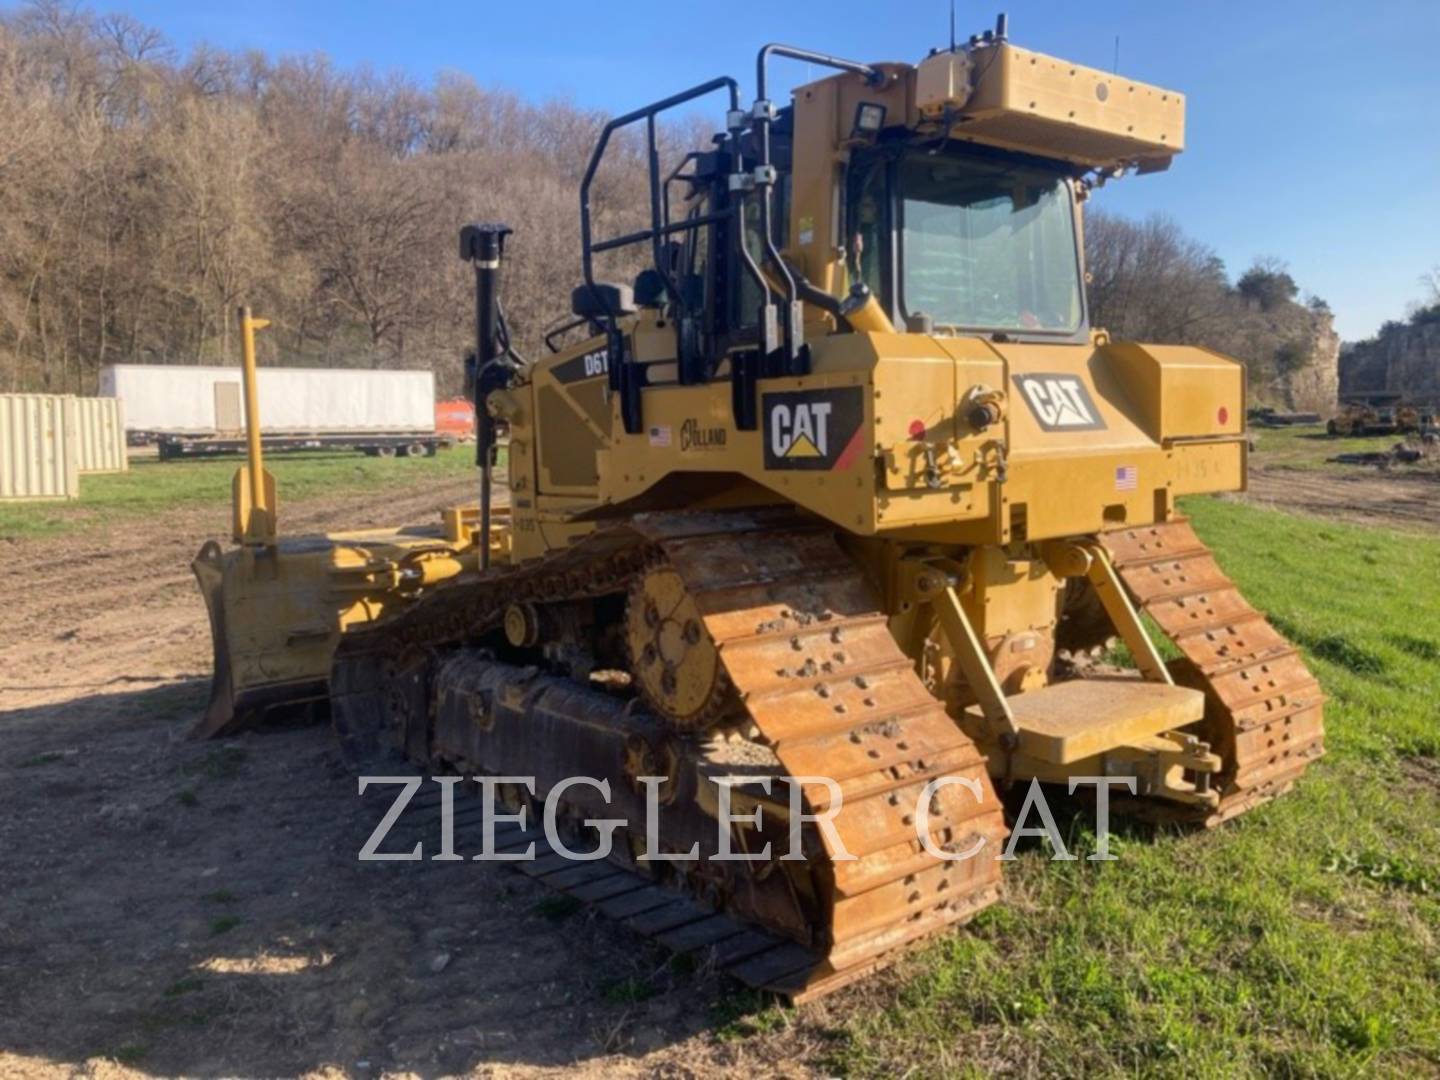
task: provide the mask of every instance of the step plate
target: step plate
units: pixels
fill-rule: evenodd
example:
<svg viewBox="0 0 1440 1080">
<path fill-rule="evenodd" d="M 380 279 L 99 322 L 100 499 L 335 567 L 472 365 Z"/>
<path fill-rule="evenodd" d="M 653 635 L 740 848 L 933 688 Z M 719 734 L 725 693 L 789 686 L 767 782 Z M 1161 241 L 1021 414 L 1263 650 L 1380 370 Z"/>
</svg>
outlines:
<svg viewBox="0 0 1440 1080">
<path fill-rule="evenodd" d="M 1204 712 L 1204 694 L 1197 690 L 1131 678 L 1096 678 L 1063 682 L 1008 698 L 1020 736 L 1019 753 L 1055 765 L 1067 765 L 1201 720 Z M 971 715 L 979 721 L 978 709 L 970 709 Z"/>
</svg>

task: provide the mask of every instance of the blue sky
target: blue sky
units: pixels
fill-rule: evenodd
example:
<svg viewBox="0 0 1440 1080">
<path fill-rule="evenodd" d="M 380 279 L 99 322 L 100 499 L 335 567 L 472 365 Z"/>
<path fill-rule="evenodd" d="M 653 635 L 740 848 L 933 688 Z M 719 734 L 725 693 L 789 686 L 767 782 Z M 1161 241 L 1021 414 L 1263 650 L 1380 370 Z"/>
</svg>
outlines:
<svg viewBox="0 0 1440 1080">
<path fill-rule="evenodd" d="M 1119 73 L 1178 89 L 1188 94 L 1187 150 L 1167 173 L 1126 180 L 1099 193 L 1097 205 L 1132 216 L 1164 211 L 1219 252 L 1234 275 L 1260 255 L 1279 255 L 1305 290 L 1327 299 L 1347 340 L 1366 336 L 1422 294 L 1418 278 L 1440 258 L 1440 1 L 1193 3 L 1096 0 L 1087 4 L 1014 1 L 1007 5 L 1017 44 L 1110 69 L 1119 35 Z M 98 10 L 122 10 L 161 30 L 181 48 L 201 42 L 284 54 L 323 51 L 341 64 L 400 69 L 422 79 L 451 68 L 534 99 L 563 96 L 583 105 L 620 112 L 717 74 L 734 74 L 753 96 L 753 57 L 760 43 L 776 40 L 864 60 L 918 60 L 948 37 L 948 0 L 809 0 L 707 3 L 488 2 L 369 0 L 264 0 L 222 5 L 173 0 L 96 0 Z M 998 7 L 957 3 L 961 35 L 991 25 Z M 803 66 L 786 66 L 787 81 L 804 82 Z"/>
</svg>

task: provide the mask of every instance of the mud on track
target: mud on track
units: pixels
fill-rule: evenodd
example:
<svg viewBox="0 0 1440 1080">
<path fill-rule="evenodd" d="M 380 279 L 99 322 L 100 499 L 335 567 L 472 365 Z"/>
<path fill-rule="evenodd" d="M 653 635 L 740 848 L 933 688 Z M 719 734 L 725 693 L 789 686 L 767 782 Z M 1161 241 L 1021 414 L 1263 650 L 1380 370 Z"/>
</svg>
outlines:
<svg viewBox="0 0 1440 1080">
<path fill-rule="evenodd" d="M 0 638 L 0 780 L 6 793 L 0 840 L 0 1075 L 70 1074 L 253 1075 L 476 1072 L 707 1075 L 730 1071 L 805 1074 L 801 1061 L 819 1038 L 811 1024 L 735 1043 L 716 1038 L 717 1025 L 735 1008 L 733 988 L 703 971 L 676 970 L 665 953 L 590 913 L 555 911 L 550 892 L 511 869 L 484 864 L 361 864 L 355 859 L 387 790 L 371 790 L 364 805 L 321 728 L 259 733 L 217 744 L 184 739 L 206 700 L 209 633 L 187 563 L 204 539 L 224 531 L 226 510 L 209 506 L 59 537 L 1 542 L 8 569 L 5 629 Z M 472 495 L 468 482 L 406 494 L 388 492 L 288 506 L 288 532 L 425 520 L 440 506 Z M 841 999 L 805 1013 L 818 1023 Z"/>
</svg>

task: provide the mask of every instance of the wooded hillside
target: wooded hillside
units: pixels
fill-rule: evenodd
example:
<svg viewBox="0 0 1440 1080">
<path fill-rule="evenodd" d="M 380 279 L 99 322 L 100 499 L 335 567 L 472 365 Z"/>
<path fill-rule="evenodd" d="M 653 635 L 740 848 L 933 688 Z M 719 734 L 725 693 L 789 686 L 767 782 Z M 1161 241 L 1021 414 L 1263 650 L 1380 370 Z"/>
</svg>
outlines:
<svg viewBox="0 0 1440 1080">
<path fill-rule="evenodd" d="M 322 56 L 280 59 L 207 50 L 178 57 L 160 35 L 125 16 L 100 17 L 47 0 L 0 18 L 0 388 L 93 392 L 97 367 L 108 362 L 214 362 L 232 357 L 233 307 L 246 301 L 272 319 L 275 329 L 262 337 L 263 359 L 284 356 L 287 363 L 423 367 L 454 373 L 471 333 L 471 277 L 458 257 L 457 227 L 470 219 L 503 219 L 518 231 L 506 287 L 511 318 L 530 343 L 564 307 L 578 274 L 577 188 L 602 116 L 562 102 L 535 105 L 457 74 L 442 74 L 426 87 L 396 75 L 338 71 Z M 634 148 L 622 142 L 596 189 L 597 228 L 609 232 L 634 226 L 623 206 L 643 203 Z"/>
<path fill-rule="evenodd" d="M 471 336 L 471 280 L 456 251 L 456 229 L 468 220 L 502 220 L 517 229 L 506 284 L 507 308 L 523 350 L 536 351 L 545 328 L 567 314 L 569 291 L 580 278 L 577 191 L 602 115 L 564 102 L 530 103 L 459 73 L 442 73 L 426 85 L 400 75 L 338 70 L 322 56 L 282 58 L 203 49 L 181 56 L 158 33 L 125 16 L 102 16 L 52 0 L 41 0 L 0 16 L 0 390 L 95 391 L 98 367 L 110 362 L 224 362 L 233 358 L 233 307 L 244 301 L 272 320 L 274 329 L 261 337 L 262 360 L 337 365 L 432 367 L 446 391 L 458 387 L 461 356 Z M 1204 343 L 1247 360 L 1256 397 L 1315 408 L 1334 398 L 1334 345 L 1323 303 L 1298 304 L 1296 283 L 1277 265 L 1256 266 L 1232 286 L 1218 257 L 1166 219 L 1136 223 L 1095 211 L 1086 228 L 1094 322 L 1122 336 L 1152 341 Z M 638 227 L 645 215 L 641 154 L 622 139 L 594 194 L 598 232 L 609 235 Z M 697 121 L 664 130 L 669 152 L 704 144 L 711 128 Z"/>
</svg>

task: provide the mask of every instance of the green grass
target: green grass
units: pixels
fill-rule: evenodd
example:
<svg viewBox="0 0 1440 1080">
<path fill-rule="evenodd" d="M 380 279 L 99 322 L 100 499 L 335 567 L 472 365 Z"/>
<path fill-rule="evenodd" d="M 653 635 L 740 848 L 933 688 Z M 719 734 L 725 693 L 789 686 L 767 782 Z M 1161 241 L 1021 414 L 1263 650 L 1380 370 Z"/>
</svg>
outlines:
<svg viewBox="0 0 1440 1080">
<path fill-rule="evenodd" d="M 602 989 L 601 996 L 606 1003 L 625 1005 L 637 1004 L 649 999 L 657 993 L 657 988 L 648 980 L 635 975 L 609 984 Z"/>
<path fill-rule="evenodd" d="M 168 998 L 174 998 L 200 991 L 203 987 L 203 981 L 197 977 L 187 976 L 175 981 L 163 991 L 163 997 Z"/>
<path fill-rule="evenodd" d="M 58 752 L 44 752 L 22 760 L 17 763 L 17 768 L 33 768 L 61 762 L 65 760 L 65 754 Z"/>
<path fill-rule="evenodd" d="M 153 458 L 134 459 L 127 473 L 82 476 L 80 498 L 72 502 L 0 505 L 0 538 L 51 535 L 87 525 L 146 516 L 174 507 L 211 504 L 221 508 L 230 502 L 232 477 L 242 458 L 232 457 L 225 459 L 163 462 Z M 458 446 L 421 459 L 371 458 L 358 453 L 312 452 L 267 456 L 266 467 L 275 477 L 282 510 L 288 502 L 354 491 L 419 484 L 438 477 L 470 475 L 475 470 L 473 446 Z"/>
<path fill-rule="evenodd" d="M 936 942 L 903 971 L 900 991 L 875 1010 L 857 1010 L 833 1032 L 823 1067 L 847 1075 L 960 1074 L 974 1070 L 1071 1075 L 1282 1076 L 1411 1075 L 1440 1071 L 1440 663 L 1440 541 L 1306 519 L 1226 501 L 1195 499 L 1185 509 L 1249 598 L 1300 643 L 1327 693 L 1328 754 L 1293 793 L 1210 834 L 1121 825 L 1111 844 L 1118 863 L 1052 863 L 1034 848 L 1006 868 L 1008 899 L 983 913 L 969 929 Z M 1075 851 L 1090 845 L 1088 812 L 1060 818 Z"/>
<path fill-rule="evenodd" d="M 1398 442 L 1406 441 L 1407 436 L 1398 434 L 1356 437 L 1331 437 L 1326 435 L 1324 425 L 1297 425 L 1272 429 L 1252 427 L 1248 430 L 1254 447 L 1254 461 L 1269 468 L 1321 471 L 1353 472 L 1356 466 L 1329 463 L 1326 459 L 1342 454 L 1388 451 Z M 1434 463 L 1423 462 L 1413 465 L 1395 465 L 1396 469 L 1403 472 L 1436 470 Z"/>
<path fill-rule="evenodd" d="M 223 915 L 210 920 L 209 929 L 212 936 L 217 936 L 227 933 L 241 924 L 242 919 L 234 915 Z"/>
<path fill-rule="evenodd" d="M 188 763 L 181 767 L 181 772 L 186 775 L 198 775 L 217 780 L 232 779 L 239 776 L 248 757 L 248 752 L 244 747 L 230 746 L 222 746 L 210 750 L 203 758 Z"/>
<path fill-rule="evenodd" d="M 736 1041 L 756 1035 L 773 1033 L 784 1029 L 792 1020 L 794 1012 L 774 995 L 748 988 L 734 990 L 714 1003 L 710 1012 L 716 1038 L 723 1042 Z"/>
<path fill-rule="evenodd" d="M 532 910 L 537 914 L 552 922 L 560 922 L 577 913 L 583 908 L 583 904 L 576 898 L 567 894 L 557 894 L 544 897 L 535 904 Z"/>
</svg>

